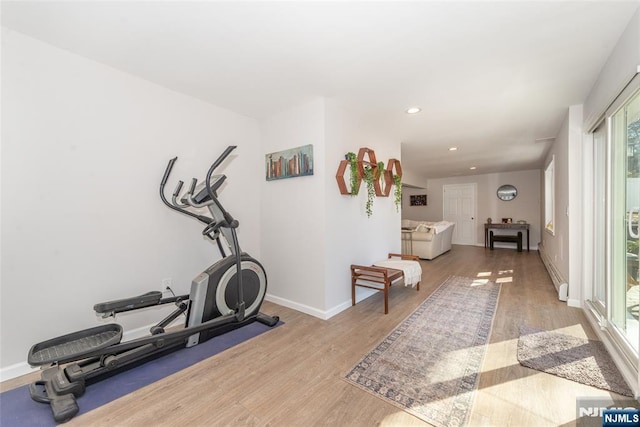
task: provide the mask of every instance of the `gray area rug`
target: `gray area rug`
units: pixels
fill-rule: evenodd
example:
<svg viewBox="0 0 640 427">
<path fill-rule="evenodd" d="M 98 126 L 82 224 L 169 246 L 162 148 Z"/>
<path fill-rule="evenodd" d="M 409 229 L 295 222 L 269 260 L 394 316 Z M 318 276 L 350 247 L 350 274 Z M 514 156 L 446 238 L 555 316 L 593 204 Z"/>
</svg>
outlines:
<svg viewBox="0 0 640 427">
<path fill-rule="evenodd" d="M 517 358 L 521 365 L 577 382 L 617 393 L 626 396 L 633 395 L 605 348 L 603 342 L 584 339 L 560 333 L 545 331 L 540 329 L 521 326 L 517 349 Z"/>
<path fill-rule="evenodd" d="M 437 289 L 410 315 L 346 374 L 345 380 L 429 423 L 438 426 L 457 426 L 466 424 L 473 402 L 500 292 L 500 285 L 490 281 L 461 277 L 451 276 Z"/>
</svg>

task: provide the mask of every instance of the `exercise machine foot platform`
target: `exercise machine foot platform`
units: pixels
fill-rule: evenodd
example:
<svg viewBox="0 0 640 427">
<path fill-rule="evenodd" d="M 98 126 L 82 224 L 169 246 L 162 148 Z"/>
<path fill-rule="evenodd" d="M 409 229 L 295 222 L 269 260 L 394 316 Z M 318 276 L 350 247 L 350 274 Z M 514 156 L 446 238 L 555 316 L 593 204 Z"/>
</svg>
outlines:
<svg viewBox="0 0 640 427">
<path fill-rule="evenodd" d="M 171 304 L 177 307 L 172 313 L 150 329 L 150 336 L 122 342 L 123 329 L 120 324 L 110 323 L 61 336 L 33 345 L 28 354 L 28 364 L 44 368 L 40 380 L 30 384 L 29 391 L 34 401 L 50 404 L 55 422 L 67 422 L 80 411 L 75 399 L 84 393 L 86 386 L 119 372 L 183 347 L 191 347 L 217 336 L 256 321 L 272 326 L 278 323 L 279 317 L 259 313 L 266 292 L 267 278 L 264 268 L 258 261 L 240 250 L 236 230 L 240 224 L 223 207 L 217 197 L 217 191 L 226 179 L 225 175 L 212 174 L 237 146 L 229 146 L 209 168 L 204 182 L 200 184 L 193 177 L 189 190 L 180 198 L 183 182 L 179 180 L 170 202 L 165 196 L 164 189 L 177 157 L 169 161 L 160 184 L 160 196 L 164 204 L 205 224 L 203 235 L 216 242 L 222 258 L 197 276 L 192 282 L 189 294 L 163 298 L 162 292 L 154 291 L 133 297 L 99 303 L 92 308 L 104 318 L 113 317 L 118 313 Z M 183 314 L 186 318 L 184 328 L 168 332 L 164 329 Z M 191 208 L 208 208 L 210 216 L 203 215 Z M 229 255 L 224 251 L 224 245 L 228 247 Z"/>
</svg>

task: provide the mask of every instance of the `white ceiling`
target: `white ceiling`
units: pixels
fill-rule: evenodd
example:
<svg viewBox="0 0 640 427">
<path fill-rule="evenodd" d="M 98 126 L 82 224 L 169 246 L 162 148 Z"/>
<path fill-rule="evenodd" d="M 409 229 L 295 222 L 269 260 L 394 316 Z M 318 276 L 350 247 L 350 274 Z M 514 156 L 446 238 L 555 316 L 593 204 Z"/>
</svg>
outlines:
<svg viewBox="0 0 640 427">
<path fill-rule="evenodd" d="M 556 136 L 569 106 L 582 103 L 616 42 L 638 6 L 638 1 L 544 2 L 300 2 L 12 2 L 2 1 L 2 25 L 154 82 L 257 119 L 318 96 L 334 98 L 361 112 L 389 137 L 402 142 L 403 168 L 429 178 L 538 168 L 550 143 L 535 140 Z M 403 112 L 409 106 L 420 106 L 423 112 L 412 117 Z M 456 153 L 447 151 L 453 145 L 460 147 Z"/>
</svg>

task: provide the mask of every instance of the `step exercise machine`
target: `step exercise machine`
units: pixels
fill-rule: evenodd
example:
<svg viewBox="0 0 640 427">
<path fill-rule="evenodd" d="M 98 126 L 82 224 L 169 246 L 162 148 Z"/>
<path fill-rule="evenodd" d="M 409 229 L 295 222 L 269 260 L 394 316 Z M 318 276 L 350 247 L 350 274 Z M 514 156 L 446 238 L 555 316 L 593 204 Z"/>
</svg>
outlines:
<svg viewBox="0 0 640 427">
<path fill-rule="evenodd" d="M 183 182 L 179 181 L 170 201 L 165 197 L 164 189 L 177 157 L 169 161 L 160 184 L 160 198 L 169 208 L 192 217 L 206 224 L 202 234 L 217 243 L 222 258 L 197 276 L 192 282 L 189 295 L 164 297 L 161 291 L 152 291 L 139 296 L 95 304 L 94 311 L 106 319 L 120 313 L 168 304 L 175 304 L 177 309 L 150 329 L 150 336 L 122 342 L 122 325 L 110 323 L 55 338 L 33 345 L 28 354 L 28 364 L 44 368 L 40 380 L 29 385 L 32 400 L 50 404 L 56 422 L 66 422 L 79 412 L 76 398 L 83 394 L 87 385 L 182 347 L 191 347 L 214 337 L 257 321 L 273 327 L 280 319 L 276 316 L 268 316 L 258 312 L 266 294 L 267 276 L 261 264 L 249 255 L 240 251 L 236 230 L 240 224 L 223 207 L 217 197 L 217 191 L 226 179 L 226 175 L 212 175 L 214 171 L 237 146 L 229 146 L 209 168 L 204 182 L 199 184 L 194 177 L 188 191 L 180 198 Z M 185 328 L 169 332 L 164 329 L 181 315 L 186 315 Z M 210 217 L 197 212 L 192 208 L 208 208 Z M 224 250 L 224 243 L 228 247 L 229 255 Z"/>
</svg>

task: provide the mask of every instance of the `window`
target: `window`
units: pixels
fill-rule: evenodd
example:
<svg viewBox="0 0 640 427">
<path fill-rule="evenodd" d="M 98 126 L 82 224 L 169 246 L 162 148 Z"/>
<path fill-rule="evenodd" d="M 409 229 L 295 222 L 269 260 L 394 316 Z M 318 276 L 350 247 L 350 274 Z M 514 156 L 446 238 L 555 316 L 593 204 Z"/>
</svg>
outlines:
<svg viewBox="0 0 640 427">
<path fill-rule="evenodd" d="M 593 285 L 593 298 L 594 306 L 601 317 L 606 317 L 607 313 L 606 306 L 607 295 L 605 286 L 606 280 L 606 270 L 607 220 L 607 192 L 606 188 L 607 178 L 607 124 L 605 120 L 593 133 L 593 180 L 592 185 L 594 210 L 593 211 Z"/>
<path fill-rule="evenodd" d="M 551 160 L 545 169 L 544 180 L 545 178 L 545 229 L 552 234 L 554 234 L 555 217 L 554 210 L 555 191 L 554 176 L 554 163 L 555 157 L 552 156 Z"/>
<path fill-rule="evenodd" d="M 640 90 L 626 102 L 611 117 L 610 135 L 612 148 L 611 162 L 610 207 L 612 220 L 610 226 L 611 245 L 609 254 L 610 262 L 611 321 L 632 348 L 637 356 L 640 347 L 640 307 L 638 303 L 640 298 L 640 289 L 638 269 L 639 252 L 638 247 L 638 211 L 640 207 L 640 154 L 640 137 L 637 132 L 640 128 Z"/>
<path fill-rule="evenodd" d="M 601 125 L 593 131 L 594 179 L 592 190 L 594 194 L 593 204 L 594 212 L 592 228 L 594 233 L 593 270 L 593 294 L 588 304 L 598 316 L 604 336 L 612 344 L 618 357 L 630 363 L 626 366 L 632 371 L 637 371 L 640 351 L 640 278 L 638 267 L 640 256 L 638 230 L 638 214 L 640 203 L 640 75 L 629 84 L 607 111 Z"/>
</svg>

